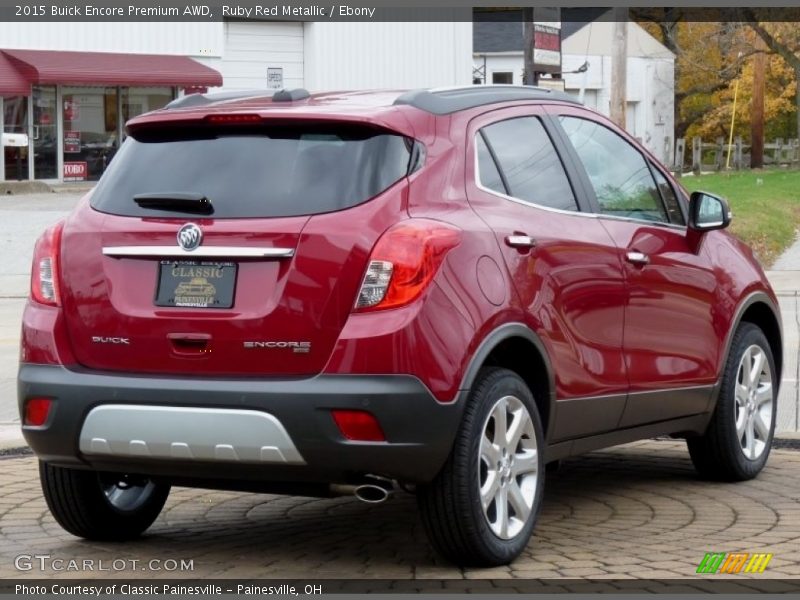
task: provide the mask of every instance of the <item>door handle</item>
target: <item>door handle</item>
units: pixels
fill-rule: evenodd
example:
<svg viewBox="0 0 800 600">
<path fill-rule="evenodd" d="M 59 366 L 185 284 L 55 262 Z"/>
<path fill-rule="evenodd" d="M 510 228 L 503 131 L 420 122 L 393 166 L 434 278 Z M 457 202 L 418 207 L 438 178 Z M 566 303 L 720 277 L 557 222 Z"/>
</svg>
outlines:
<svg viewBox="0 0 800 600">
<path fill-rule="evenodd" d="M 527 235 L 514 233 L 516 234 L 506 236 L 505 241 L 508 246 L 519 249 L 530 249 L 536 246 L 536 241 L 531 237 Z"/>
<path fill-rule="evenodd" d="M 649 263 L 649 256 L 641 252 L 635 251 L 628 251 L 626 254 L 626 259 L 628 262 L 638 266 L 643 266 Z"/>
</svg>

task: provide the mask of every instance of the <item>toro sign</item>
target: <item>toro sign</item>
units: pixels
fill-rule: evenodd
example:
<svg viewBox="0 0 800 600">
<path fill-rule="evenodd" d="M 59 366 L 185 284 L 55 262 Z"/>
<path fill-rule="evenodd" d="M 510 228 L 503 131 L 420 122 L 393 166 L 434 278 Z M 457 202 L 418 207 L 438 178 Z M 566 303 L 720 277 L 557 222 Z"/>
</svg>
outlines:
<svg viewBox="0 0 800 600">
<path fill-rule="evenodd" d="M 63 166 L 63 177 L 64 181 L 85 181 L 88 175 L 88 164 L 84 161 L 78 161 L 76 162 L 65 162 Z"/>
</svg>

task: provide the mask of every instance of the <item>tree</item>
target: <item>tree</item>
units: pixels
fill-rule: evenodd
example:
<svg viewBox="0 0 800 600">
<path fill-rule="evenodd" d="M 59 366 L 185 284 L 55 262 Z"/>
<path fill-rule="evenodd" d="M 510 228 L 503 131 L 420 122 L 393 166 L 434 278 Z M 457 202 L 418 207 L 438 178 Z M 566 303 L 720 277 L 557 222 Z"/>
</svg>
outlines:
<svg viewBox="0 0 800 600">
<path fill-rule="evenodd" d="M 687 127 L 686 137 L 698 136 L 709 140 L 728 136 L 733 106 L 734 89 L 738 79 L 739 85 L 734 135 L 749 139 L 751 118 L 751 101 L 753 93 L 753 72 L 756 62 L 750 58 L 743 66 L 737 77 L 732 79 L 721 89 L 703 98 L 701 103 L 696 97 L 688 99 L 688 103 L 696 102 L 702 105 L 702 117 L 695 120 Z M 790 137 L 794 135 L 794 126 L 793 119 L 795 108 L 796 84 L 793 71 L 780 56 L 769 54 L 764 59 L 766 85 L 764 106 L 765 136 L 769 139 L 777 137 Z"/>
<path fill-rule="evenodd" d="M 760 10 L 744 9 L 743 13 L 747 19 L 748 26 L 753 30 L 770 50 L 782 58 L 794 72 L 795 90 L 794 96 L 795 106 L 796 132 L 800 137 L 800 91 L 797 84 L 800 79 L 800 33 L 796 23 L 759 21 L 758 17 L 763 15 Z"/>
<path fill-rule="evenodd" d="M 636 9 L 633 13 L 634 18 L 639 19 L 642 26 L 675 54 L 675 79 L 676 137 L 685 137 L 691 128 L 701 125 L 708 113 L 718 108 L 721 95 L 738 76 L 744 63 L 754 51 L 751 40 L 742 24 L 729 22 L 714 22 L 685 20 L 686 15 L 683 9 L 670 8 L 657 11 Z"/>
</svg>

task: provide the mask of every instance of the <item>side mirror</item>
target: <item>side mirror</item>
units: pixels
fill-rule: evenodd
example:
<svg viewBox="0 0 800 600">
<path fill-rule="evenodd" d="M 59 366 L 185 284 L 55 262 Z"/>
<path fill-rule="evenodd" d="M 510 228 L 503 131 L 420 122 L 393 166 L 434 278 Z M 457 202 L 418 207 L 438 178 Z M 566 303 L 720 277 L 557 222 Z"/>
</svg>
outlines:
<svg viewBox="0 0 800 600">
<path fill-rule="evenodd" d="M 726 228 L 730 224 L 732 216 L 729 206 L 726 200 L 720 197 L 707 192 L 695 191 L 690 195 L 689 210 L 689 228 L 695 231 L 702 232 Z"/>
</svg>

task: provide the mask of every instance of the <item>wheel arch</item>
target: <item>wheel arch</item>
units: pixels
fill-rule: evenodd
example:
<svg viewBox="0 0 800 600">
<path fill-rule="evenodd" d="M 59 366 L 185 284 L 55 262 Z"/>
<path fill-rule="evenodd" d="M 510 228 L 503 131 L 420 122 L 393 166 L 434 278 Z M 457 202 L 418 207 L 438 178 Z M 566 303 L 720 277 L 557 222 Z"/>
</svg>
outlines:
<svg viewBox="0 0 800 600">
<path fill-rule="evenodd" d="M 768 294 L 759 291 L 750 294 L 739 304 L 725 341 L 725 355 L 719 366 L 720 371 L 727 362 L 734 334 L 742 322 L 749 322 L 759 327 L 764 333 L 770 345 L 779 379 L 782 373 L 783 361 L 782 325 L 778 306 Z"/>
<path fill-rule="evenodd" d="M 783 350 L 781 320 L 777 315 L 775 309 L 770 305 L 758 299 L 747 305 L 736 325 L 736 329 L 743 322 L 749 322 L 759 327 L 767 338 L 773 355 L 777 372 L 777 378 L 780 382 L 783 366 Z"/>
<path fill-rule="evenodd" d="M 460 386 L 462 391 L 471 389 L 480 370 L 486 366 L 496 366 L 506 368 L 514 372 L 522 378 L 531 390 L 542 420 L 546 440 L 555 420 L 555 378 L 551 363 L 542 340 L 529 327 L 522 323 L 507 323 L 493 330 L 483 339 L 471 359 Z"/>
<path fill-rule="evenodd" d="M 718 390 L 724 368 L 728 361 L 734 336 L 741 323 L 746 322 L 756 325 L 763 331 L 767 339 L 774 358 L 777 375 L 776 380 L 780 383 L 783 365 L 783 342 L 781 320 L 779 316 L 779 310 L 772 298 L 765 292 L 758 291 L 750 294 L 740 303 L 725 339 L 724 353 L 718 367 L 719 379 L 716 388 Z M 710 412 L 714 411 L 718 394 L 714 393 L 714 403 L 710 408 Z"/>
</svg>

